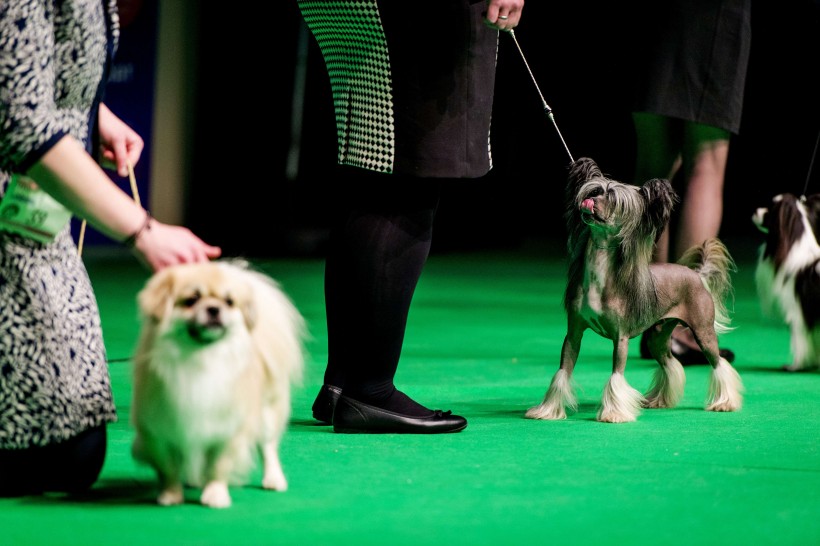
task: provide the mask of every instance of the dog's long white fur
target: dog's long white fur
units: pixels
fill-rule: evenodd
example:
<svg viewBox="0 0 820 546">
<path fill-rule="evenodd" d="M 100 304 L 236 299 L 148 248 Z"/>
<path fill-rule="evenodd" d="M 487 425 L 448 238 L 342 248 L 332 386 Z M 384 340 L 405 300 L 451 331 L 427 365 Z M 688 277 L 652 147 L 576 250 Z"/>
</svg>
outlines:
<svg viewBox="0 0 820 546">
<path fill-rule="evenodd" d="M 673 358 L 668 358 L 662 365 L 655 369 L 652 380 L 646 394 L 646 408 L 671 408 L 676 407 L 682 398 L 684 393 L 686 378 L 683 367 L 677 359 Z"/>
<path fill-rule="evenodd" d="M 743 389 L 741 378 L 737 372 L 725 359 L 721 357 L 717 366 L 712 369 L 710 377 L 708 395 L 706 409 L 710 411 L 725 412 L 738 411 L 742 406 L 742 398 L 741 393 Z"/>
<path fill-rule="evenodd" d="M 820 332 L 814 333 L 807 327 L 795 286 L 795 270 L 787 270 L 784 265 L 776 275 L 774 269 L 770 263 L 760 262 L 756 270 L 756 283 L 760 287 L 759 294 L 762 308 L 769 310 L 776 308 L 779 314 L 790 329 L 790 348 L 793 362 L 785 368 L 790 371 L 796 371 L 808 368 L 816 367 L 820 355 L 816 354 Z M 791 261 L 792 255 L 799 255 L 800 250 L 796 248 L 790 251 L 787 263 Z"/>
<path fill-rule="evenodd" d="M 612 423 L 622 423 L 635 421 L 640 414 L 645 401 L 644 396 L 638 391 L 629 385 L 622 373 L 613 373 L 604 388 L 597 416 L 598 421 Z"/>
<path fill-rule="evenodd" d="M 566 418 L 566 408 L 573 410 L 577 410 L 577 398 L 575 392 L 575 388 L 571 376 L 563 369 L 559 369 L 554 375 L 542 402 L 537 406 L 530 408 L 525 414 L 527 418 L 535 419 L 556 420 Z"/>
</svg>

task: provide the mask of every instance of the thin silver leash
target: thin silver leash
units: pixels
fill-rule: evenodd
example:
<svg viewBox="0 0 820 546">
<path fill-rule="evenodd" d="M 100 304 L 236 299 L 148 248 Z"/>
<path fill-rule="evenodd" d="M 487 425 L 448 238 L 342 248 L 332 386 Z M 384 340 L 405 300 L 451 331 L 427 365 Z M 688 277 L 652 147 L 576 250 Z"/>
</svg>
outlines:
<svg viewBox="0 0 820 546">
<path fill-rule="evenodd" d="M 522 50 L 517 40 L 513 29 L 506 31 L 512 38 L 517 48 L 541 99 L 544 111 L 547 116 L 552 122 L 570 159 L 570 163 L 574 163 L 574 160 L 555 120 L 552 110 L 547 103 L 529 66 Z"/>
</svg>

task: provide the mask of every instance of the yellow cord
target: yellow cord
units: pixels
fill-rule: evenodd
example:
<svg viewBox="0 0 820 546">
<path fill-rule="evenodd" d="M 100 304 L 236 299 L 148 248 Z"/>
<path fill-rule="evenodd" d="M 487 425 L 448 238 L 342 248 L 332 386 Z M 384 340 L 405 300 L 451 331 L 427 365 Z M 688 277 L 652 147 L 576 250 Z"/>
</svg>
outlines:
<svg viewBox="0 0 820 546">
<path fill-rule="evenodd" d="M 78 253 L 81 257 L 82 256 L 83 246 L 86 227 L 86 222 L 84 219 L 81 224 L 80 229 L 78 245 Z"/>
<path fill-rule="evenodd" d="M 132 164 L 127 162 L 129 180 L 133 199 L 138 206 L 141 206 L 140 198 Z M 78 243 L 78 254 L 82 257 L 82 252 L 87 222 L 84 219 L 81 224 Z"/>
<path fill-rule="evenodd" d="M 131 189 L 133 198 L 137 205 L 141 206 L 141 204 L 134 172 L 132 165 L 128 161 L 127 165 L 129 176 L 129 180 L 131 185 Z"/>
</svg>

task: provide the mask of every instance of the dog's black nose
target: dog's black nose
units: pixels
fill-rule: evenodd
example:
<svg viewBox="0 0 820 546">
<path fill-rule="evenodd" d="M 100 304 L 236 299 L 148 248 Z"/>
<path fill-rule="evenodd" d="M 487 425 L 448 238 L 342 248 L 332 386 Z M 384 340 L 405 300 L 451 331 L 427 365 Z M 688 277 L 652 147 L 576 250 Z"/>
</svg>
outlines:
<svg viewBox="0 0 820 546">
<path fill-rule="evenodd" d="M 217 306 L 211 306 L 207 307 L 206 312 L 209 318 L 215 318 L 219 316 L 220 312 L 220 308 Z"/>
</svg>

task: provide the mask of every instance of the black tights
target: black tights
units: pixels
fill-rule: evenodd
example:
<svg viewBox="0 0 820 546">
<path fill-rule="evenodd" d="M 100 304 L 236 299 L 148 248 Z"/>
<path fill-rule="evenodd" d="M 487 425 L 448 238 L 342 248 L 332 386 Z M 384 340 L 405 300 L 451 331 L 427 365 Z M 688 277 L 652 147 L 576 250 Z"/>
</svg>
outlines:
<svg viewBox="0 0 820 546">
<path fill-rule="evenodd" d="M 0 497 L 10 497 L 55 492 L 79 493 L 91 487 L 98 477 L 103 465 L 106 451 L 106 425 L 101 425 L 95 428 L 89 429 L 66 441 L 42 447 L 35 447 L 19 450 L 0 450 Z"/>
<path fill-rule="evenodd" d="M 345 192 L 334 204 L 339 212 L 333 220 L 325 272 L 325 289 L 329 355 L 324 382 L 342 388 L 345 394 L 364 402 L 403 413 L 420 415 L 429 411 L 396 390 L 393 381 L 400 357 L 411 300 L 430 250 L 433 223 L 440 196 L 440 182 L 434 180 L 372 174 L 361 170 L 343 169 L 342 184 Z"/>
</svg>

